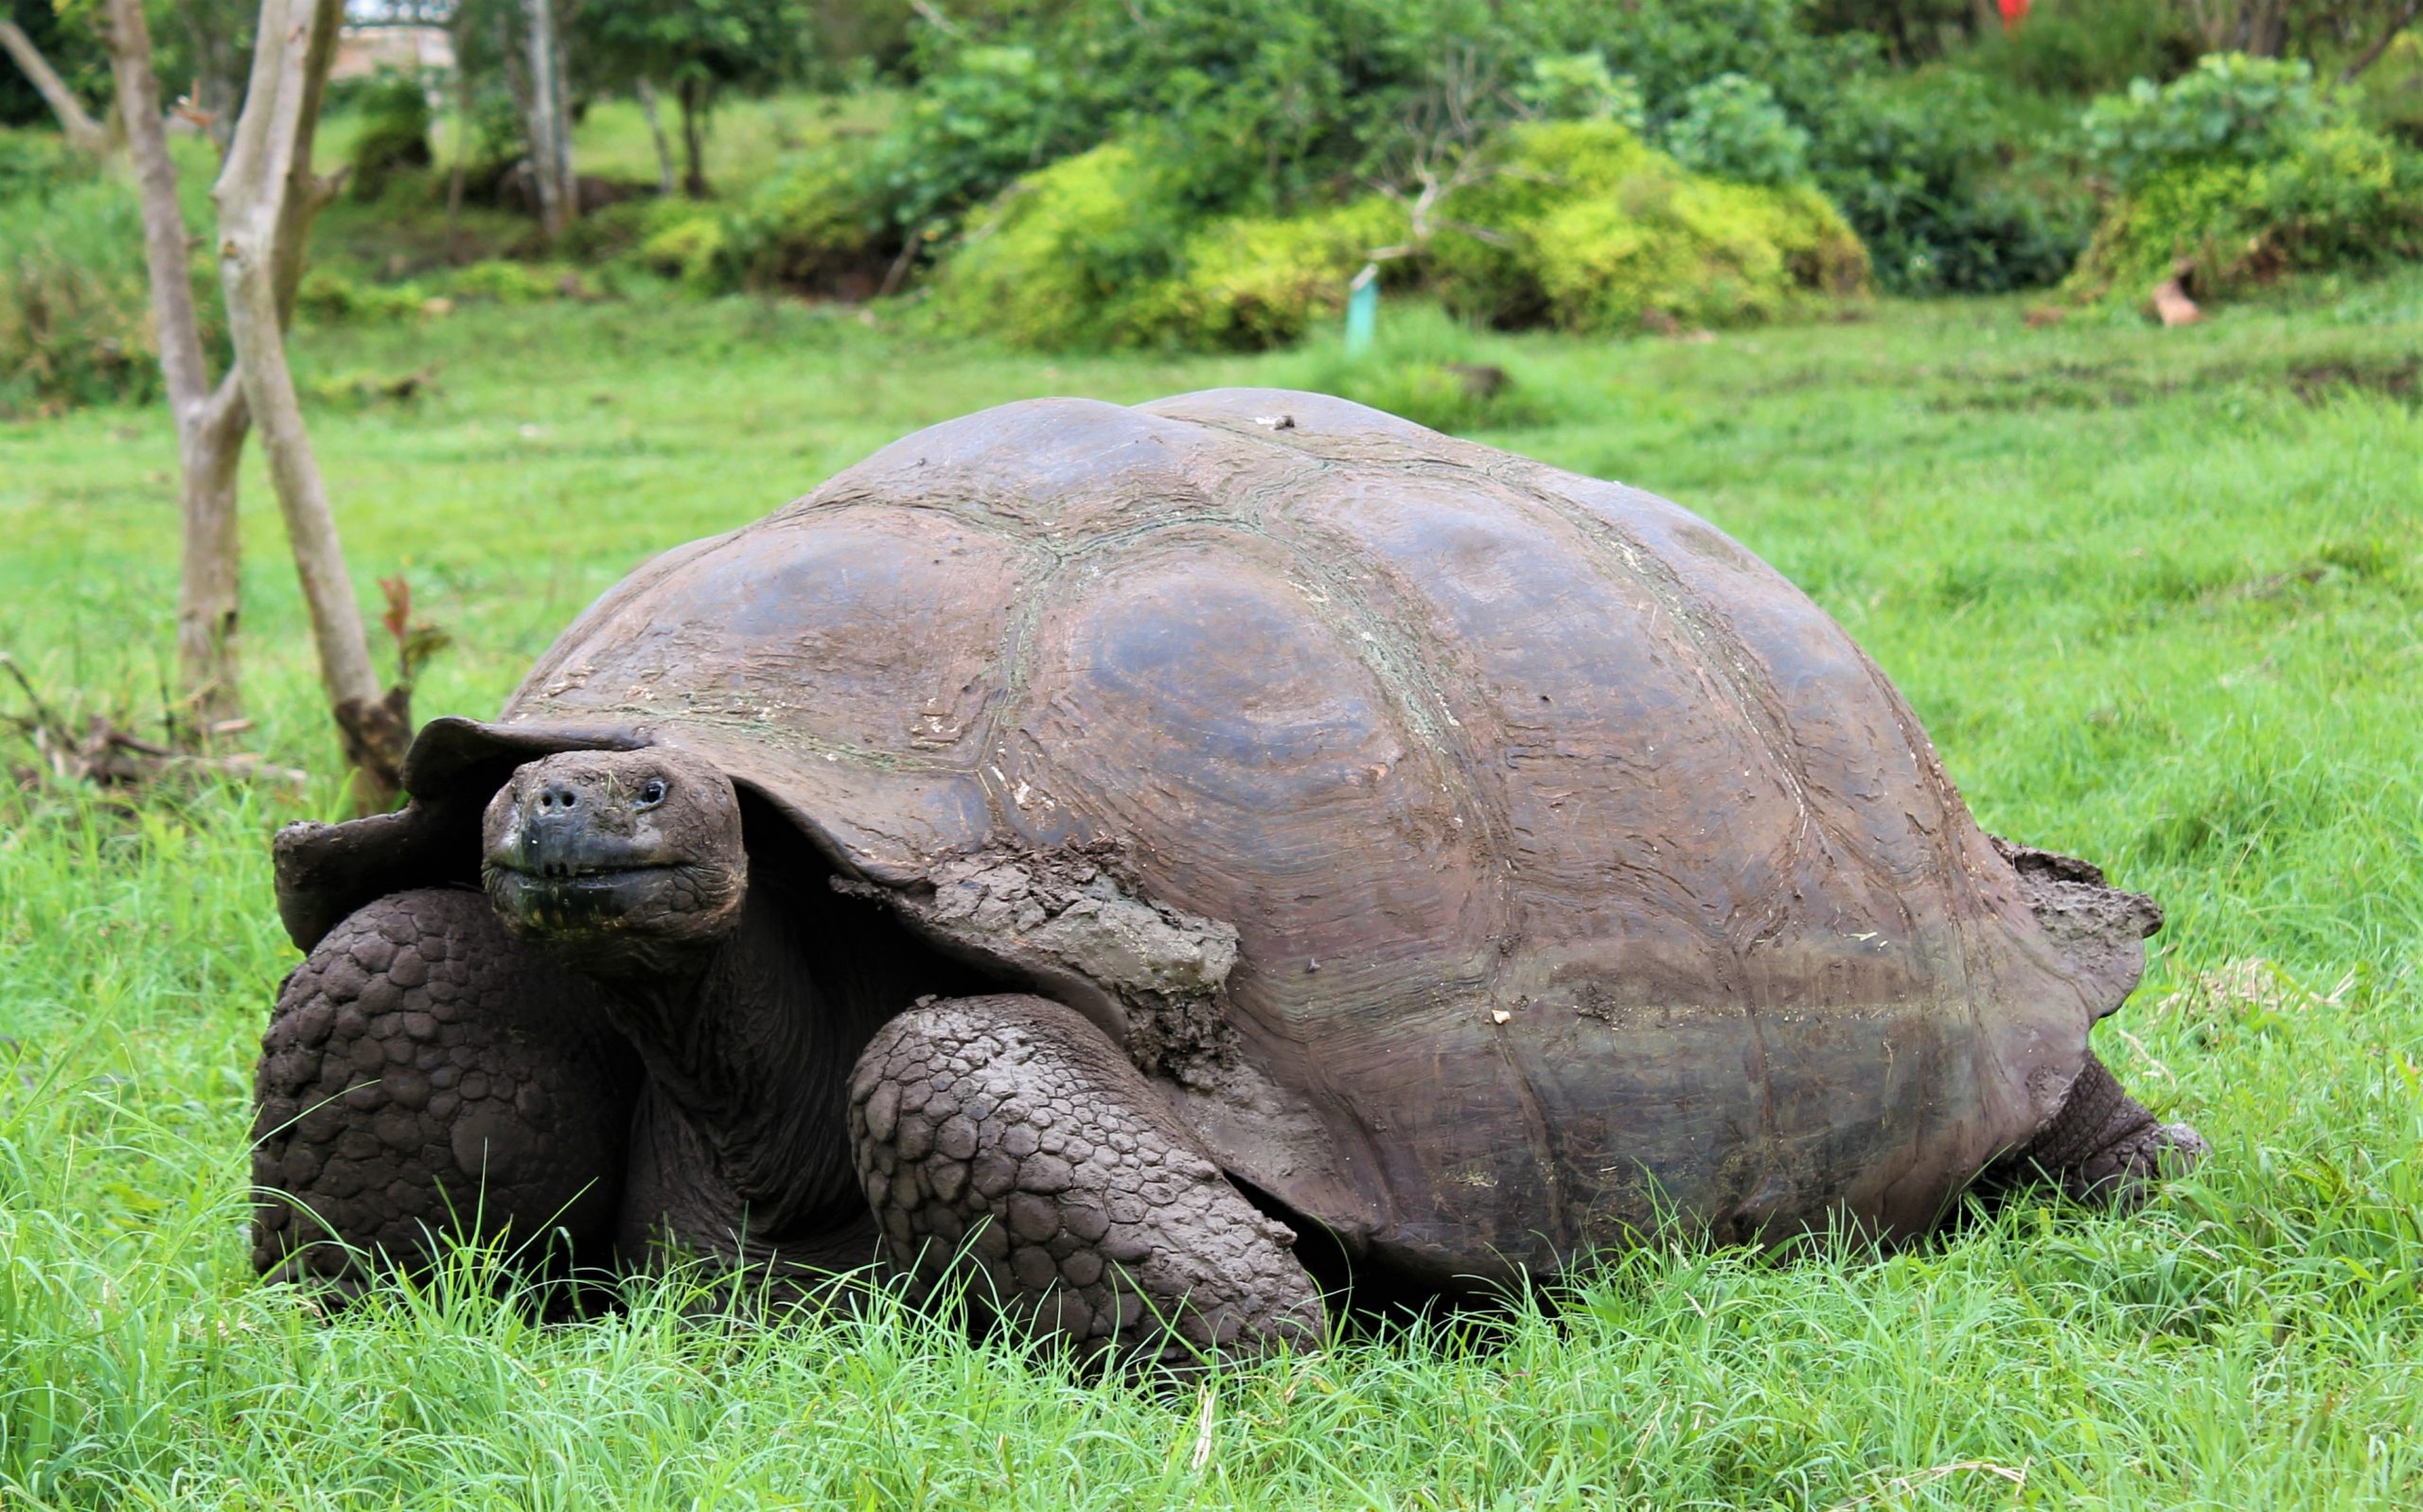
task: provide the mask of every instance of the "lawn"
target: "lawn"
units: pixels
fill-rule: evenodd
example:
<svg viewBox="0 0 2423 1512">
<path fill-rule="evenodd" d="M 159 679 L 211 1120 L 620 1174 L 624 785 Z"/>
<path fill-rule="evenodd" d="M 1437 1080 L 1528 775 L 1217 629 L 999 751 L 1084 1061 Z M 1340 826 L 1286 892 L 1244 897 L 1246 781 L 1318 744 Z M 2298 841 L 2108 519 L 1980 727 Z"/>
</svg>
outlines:
<svg viewBox="0 0 2423 1512">
<path fill-rule="evenodd" d="M 1709 517 L 1814 593 L 1899 681 L 1988 828 L 2097 859 L 2169 910 L 2146 986 L 2096 1040 L 2124 1082 L 2213 1139 L 2211 1163 L 2130 1217 L 2028 1203 L 1889 1258 L 1849 1251 L 1785 1265 L 1733 1253 L 1633 1255 L 1485 1334 L 1357 1339 L 1177 1392 L 1079 1380 L 1002 1346 L 974 1347 L 901 1312 L 774 1328 L 682 1322 L 678 1286 L 641 1287 L 613 1319 L 539 1328 L 468 1285 L 386 1294 L 333 1322 L 252 1286 L 241 1239 L 252 1048 L 291 950 L 271 912 L 266 837 L 280 821 L 338 809 L 336 762 L 266 479 L 248 474 L 245 647 L 256 748 L 310 782 L 162 791 L 132 810 L 52 786 L 0 794 L 0 1506 L 946 1507 L 2414 1506 L 2423 1489 L 2423 276 L 2163 331 L 2078 320 L 2030 329 L 2016 301 L 1885 305 L 1865 321 L 1686 342 L 1452 338 L 1513 378 L 1515 426 L 1480 438 L 1669 495 Z M 649 302 L 465 308 L 420 324 L 302 330 L 296 350 L 357 581 L 404 574 L 419 612 L 454 637 L 417 690 L 418 712 L 486 714 L 576 610 L 652 551 L 752 519 L 909 429 L 985 404 L 1048 392 L 1132 399 L 1218 383 L 1364 382 L 1330 350 L 1246 358 L 1029 360 L 927 341 L 886 316 L 797 305 Z M 105 409 L 0 430 L 0 644 L 57 705 L 134 722 L 160 703 L 174 588 L 173 447 L 158 412 Z M 407 403 L 363 397 L 382 378 L 433 368 L 434 388 Z"/>
</svg>

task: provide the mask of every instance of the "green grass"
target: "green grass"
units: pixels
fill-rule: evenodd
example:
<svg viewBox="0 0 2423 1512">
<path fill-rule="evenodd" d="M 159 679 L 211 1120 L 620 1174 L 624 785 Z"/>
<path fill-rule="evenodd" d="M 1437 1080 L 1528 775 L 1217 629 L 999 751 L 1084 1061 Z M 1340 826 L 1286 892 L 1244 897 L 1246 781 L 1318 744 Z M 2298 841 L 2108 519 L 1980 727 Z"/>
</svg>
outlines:
<svg viewBox="0 0 2423 1512">
<path fill-rule="evenodd" d="M 253 1041 L 291 952 L 271 915 L 265 838 L 276 822 L 337 806 L 336 762 L 265 481 L 246 478 L 246 653 L 258 750 L 315 774 L 307 792 L 201 784 L 126 813 L 80 792 L 0 793 L 0 1504 L 37 1506 L 959 1507 L 2412 1506 L 2423 1498 L 2423 429 L 2415 406 L 2423 276 L 2167 332 L 2084 322 L 2028 331 L 2014 302 L 1885 306 L 1866 324 L 1761 331 L 1703 344 L 1413 336 L 1424 360 L 1495 362 L 1515 383 L 1487 440 L 1666 493 L 1707 514 L 1814 592 L 1906 690 L 1988 827 L 2100 859 L 2170 910 L 2147 986 L 2097 1039 L 2126 1082 L 2213 1138 L 2210 1166 L 2131 1218 L 2026 1204 L 1896 1258 L 1647 1255 L 1621 1259 L 1556 1319 L 1520 1311 L 1489 1348 L 1446 1336 L 1354 1343 L 1178 1393 L 1089 1384 L 899 1315 L 770 1330 L 678 1325 L 679 1289 L 643 1289 L 624 1317 L 542 1329 L 457 1286 L 321 1322 L 250 1286 L 239 1235 Z M 1132 399 L 1213 382 L 1363 381 L 1328 348 L 1254 359 L 1020 360 L 802 306 L 636 304 L 484 308 L 420 324 L 300 333 L 305 382 L 436 368 L 437 392 L 414 403 L 320 408 L 313 427 L 360 584 L 399 572 L 457 642 L 422 682 L 419 712 L 486 713 L 577 608 L 656 548 L 746 521 L 915 425 L 1040 392 Z M 57 702 L 132 717 L 159 702 L 173 583 L 173 451 L 161 414 L 120 408 L 0 431 L 0 643 Z"/>
</svg>

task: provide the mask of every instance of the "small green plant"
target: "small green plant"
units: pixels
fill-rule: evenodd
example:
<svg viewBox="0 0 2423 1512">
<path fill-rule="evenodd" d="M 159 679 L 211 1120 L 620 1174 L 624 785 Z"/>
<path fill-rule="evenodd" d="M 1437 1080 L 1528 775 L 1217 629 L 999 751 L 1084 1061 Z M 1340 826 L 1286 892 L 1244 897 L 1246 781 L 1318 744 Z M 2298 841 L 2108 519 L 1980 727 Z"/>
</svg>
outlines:
<svg viewBox="0 0 2423 1512">
<path fill-rule="evenodd" d="M 1562 413 L 1557 395 L 1535 385 L 1504 351 L 1505 338 L 1491 338 L 1448 315 L 1428 300 L 1390 302 L 1371 350 L 1351 356 L 1334 337 L 1313 343 L 1287 377 L 1293 386 L 1336 395 L 1443 432 L 1458 433 L 1549 424 Z"/>
<path fill-rule="evenodd" d="M 1516 97 L 1535 117 L 1551 120 L 1612 120 L 1638 132 L 1645 123 L 1646 106 L 1636 82 L 1628 76 L 1612 75 L 1603 53 L 1596 51 L 1543 56 L 1530 61 L 1529 79 L 1515 87 Z"/>
<path fill-rule="evenodd" d="M 323 268 L 307 271 L 297 291 L 296 308 L 313 321 L 329 325 L 391 322 L 414 318 L 423 312 L 430 295 L 422 286 L 415 282 L 371 283 L 359 281 L 334 270 Z"/>
</svg>

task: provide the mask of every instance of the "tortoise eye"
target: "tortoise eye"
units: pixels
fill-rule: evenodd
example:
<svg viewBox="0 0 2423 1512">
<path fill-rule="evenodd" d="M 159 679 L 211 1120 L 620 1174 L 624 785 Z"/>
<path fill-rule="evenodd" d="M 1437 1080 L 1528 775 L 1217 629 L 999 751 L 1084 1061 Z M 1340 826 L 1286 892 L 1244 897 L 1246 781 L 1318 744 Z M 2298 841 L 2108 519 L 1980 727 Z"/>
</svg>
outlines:
<svg viewBox="0 0 2423 1512">
<path fill-rule="evenodd" d="M 656 806 L 663 800 L 667 790 L 666 784 L 663 780 L 651 778 L 641 786 L 636 806 L 643 809 Z"/>
</svg>

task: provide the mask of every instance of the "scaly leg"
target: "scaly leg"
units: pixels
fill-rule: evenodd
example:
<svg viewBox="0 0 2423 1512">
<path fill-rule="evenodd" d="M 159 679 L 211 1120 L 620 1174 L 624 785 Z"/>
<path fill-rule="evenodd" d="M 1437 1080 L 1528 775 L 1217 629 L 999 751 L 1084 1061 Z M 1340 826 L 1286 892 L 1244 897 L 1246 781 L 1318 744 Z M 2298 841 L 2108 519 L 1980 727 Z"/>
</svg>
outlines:
<svg viewBox="0 0 2423 1512">
<path fill-rule="evenodd" d="M 1069 1343 L 1081 1356 L 1183 1366 L 1210 1356 L 1251 1357 L 1283 1341 L 1307 1346 L 1322 1337 L 1324 1315 L 1317 1287 L 1291 1252 L 1294 1234 L 1249 1204 L 1115 1046 L 1078 1013 L 1039 998 L 1005 995 L 949 1000 L 916 1009 L 891 1021 L 859 1058 L 850 1084 L 850 1126 L 859 1176 L 884 1233 L 888 1255 L 929 1292 L 962 1264 L 970 1266 L 968 1298 L 980 1320 Z"/>
<path fill-rule="evenodd" d="M 363 906 L 331 930 L 283 985 L 256 1071 L 255 1267 L 274 1280 L 317 1283 L 350 1297 L 371 1280 L 361 1259 L 411 1271 L 424 1264 L 443 1237 L 502 1242 L 521 1256 L 557 1250 L 542 1269 L 605 1264 L 613 1231 L 638 1072 L 629 1049 L 607 1028 L 591 985 L 507 936 L 484 896 L 472 891 L 430 889 L 395 893 Z"/>
</svg>

